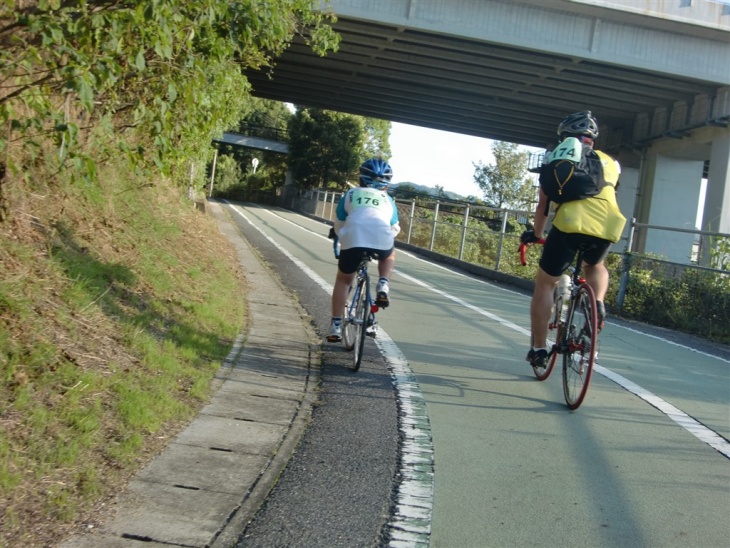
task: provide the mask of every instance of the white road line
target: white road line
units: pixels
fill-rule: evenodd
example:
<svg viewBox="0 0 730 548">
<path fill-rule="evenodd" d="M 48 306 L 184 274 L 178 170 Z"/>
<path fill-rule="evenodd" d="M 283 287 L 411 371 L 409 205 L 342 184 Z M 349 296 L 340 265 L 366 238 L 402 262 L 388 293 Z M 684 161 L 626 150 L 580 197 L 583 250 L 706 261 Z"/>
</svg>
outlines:
<svg viewBox="0 0 730 548">
<path fill-rule="evenodd" d="M 601 366 L 596 364 L 595 371 L 639 397 L 663 413 L 680 426 L 730 459 L 730 441 L 664 400 L 629 380 Z M 530 331 L 499 316 L 470 304 L 455 296 L 451 295 L 402 272 L 394 270 L 401 276 L 416 284 L 421 286 L 477 313 L 485 316 L 509 328 L 529 336 Z M 653 335 L 648 334 L 626 327 L 613 324 L 612 325 L 688 350 L 729 363 L 729 360 Z M 498 288 L 492 284 L 454 272 L 455 274 Z M 326 237 L 287 220 L 293 225 L 322 237 Z"/>
<path fill-rule="evenodd" d="M 680 426 L 730 459 L 730 442 L 714 431 L 659 397 L 622 376 L 595 363 L 594 371 L 611 380 L 642 399 L 663 413 Z M 504 326 L 524 334 L 530 337 L 530 331 L 503 318 L 468 303 L 459 298 L 444 292 L 410 276 L 400 273 L 400 275 L 417 284 L 471 310 L 496 321 Z M 695 349 L 674 343 L 677 346 L 691 350 Z M 660 340 L 665 341 L 658 337 L 653 337 Z M 718 357 L 706 354 L 714 358 Z"/>
<path fill-rule="evenodd" d="M 669 403 L 622 376 L 596 364 L 594 370 L 618 384 L 630 392 L 636 395 L 663 413 L 680 426 L 730 459 L 730 442 L 715 432 Z"/>
<path fill-rule="evenodd" d="M 465 307 L 477 313 L 487 317 L 499 323 L 504 326 L 519 332 L 530 337 L 530 331 L 518 325 L 492 313 L 471 304 L 455 296 L 442 291 L 428 284 L 402 272 L 398 272 L 400 276 L 405 278 L 416 284 L 460 305 Z"/>
<path fill-rule="evenodd" d="M 392 520 L 388 525 L 390 532 L 390 545 L 394 548 L 401 546 L 418 546 L 427 545 L 431 529 L 434 483 L 434 470 L 432 436 L 424 399 L 406 358 L 391 337 L 380 327 L 375 341 L 388 366 L 396 390 L 399 413 L 398 423 L 401 436 L 399 482 L 395 508 Z M 302 262 L 291 254 L 257 226 L 238 208 L 233 207 L 234 211 L 304 272 L 330 295 L 333 287 Z M 285 219 L 278 217 L 304 230 L 308 230 Z"/>
<path fill-rule="evenodd" d="M 717 355 L 702 351 L 667 339 L 656 335 L 651 334 L 623 325 L 608 322 L 613 327 L 626 330 L 636 334 L 654 339 L 698 354 L 725 362 L 730 364 L 730 360 Z M 527 298 L 524 293 L 507 288 L 449 269 L 438 264 L 426 260 L 403 250 L 398 250 L 416 260 L 426 263 L 436 268 L 440 268 L 453 274 L 487 286 L 493 289 L 507 292 Z M 403 274 L 396 270 L 399 274 Z M 528 330 L 527 334 L 530 334 Z"/>
</svg>

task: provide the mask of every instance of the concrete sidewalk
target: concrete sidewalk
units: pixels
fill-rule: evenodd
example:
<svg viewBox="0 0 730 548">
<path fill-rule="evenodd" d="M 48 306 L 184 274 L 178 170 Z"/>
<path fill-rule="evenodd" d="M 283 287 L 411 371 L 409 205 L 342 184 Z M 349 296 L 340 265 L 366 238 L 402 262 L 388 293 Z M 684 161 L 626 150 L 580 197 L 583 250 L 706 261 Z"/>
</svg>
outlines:
<svg viewBox="0 0 730 548">
<path fill-rule="evenodd" d="M 264 501 L 297 445 L 308 423 L 319 380 L 319 343 L 309 318 L 238 231 L 219 203 L 208 202 L 206 206 L 237 251 L 249 283 L 248 296 L 249 330 L 240 337 L 216 380 L 216 391 L 211 401 L 200 414 L 168 447 L 165 452 L 143 469 L 113 503 L 113 517 L 102 526 L 71 538 L 60 546 L 64 548 L 95 548 L 173 546 L 226 548 L 233 546 L 246 525 Z"/>
</svg>

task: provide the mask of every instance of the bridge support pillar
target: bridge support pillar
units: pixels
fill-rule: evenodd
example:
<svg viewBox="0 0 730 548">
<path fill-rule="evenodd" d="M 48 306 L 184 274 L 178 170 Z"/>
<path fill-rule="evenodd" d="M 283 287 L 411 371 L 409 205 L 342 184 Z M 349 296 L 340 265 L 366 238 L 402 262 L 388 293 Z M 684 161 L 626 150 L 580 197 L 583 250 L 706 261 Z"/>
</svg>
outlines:
<svg viewBox="0 0 730 548">
<path fill-rule="evenodd" d="M 730 130 L 726 134 L 714 139 L 712 143 L 707 183 L 707 189 L 702 220 L 702 231 L 730 233 Z M 710 252 L 712 245 L 712 238 L 708 236 L 702 236 L 700 264 L 704 266 L 712 266 Z"/>
<path fill-rule="evenodd" d="M 730 131 L 727 134 L 713 140 L 712 144 L 708 175 L 706 199 L 703 214 L 702 229 L 708 231 L 730 233 Z"/>
<path fill-rule="evenodd" d="M 619 207 L 622 213 L 628 220 L 622 237 L 627 238 L 630 227 L 630 219 L 635 216 L 635 211 L 639 185 L 639 169 L 630 167 L 626 167 L 622 165 L 619 188 L 617 194 L 617 199 Z M 626 244 L 626 240 L 621 240 L 614 245 L 613 251 L 623 252 Z"/>
<path fill-rule="evenodd" d="M 678 228 L 695 229 L 701 187 L 704 162 L 659 154 L 650 150 L 645 157 L 642 176 L 643 180 L 641 193 L 638 200 L 637 221 L 648 224 Z M 682 263 L 688 263 L 692 254 L 694 234 L 672 233 L 654 229 L 641 229 L 637 235 L 635 250 L 659 255 L 671 261 Z"/>
</svg>

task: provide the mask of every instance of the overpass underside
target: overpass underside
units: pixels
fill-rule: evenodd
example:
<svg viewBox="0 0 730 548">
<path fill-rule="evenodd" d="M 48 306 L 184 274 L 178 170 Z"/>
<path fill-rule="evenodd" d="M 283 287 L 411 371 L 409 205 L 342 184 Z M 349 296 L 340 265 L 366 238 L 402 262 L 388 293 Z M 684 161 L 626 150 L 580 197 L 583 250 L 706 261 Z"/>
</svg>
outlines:
<svg viewBox="0 0 730 548">
<path fill-rule="evenodd" d="M 651 218 L 651 199 L 637 189 L 650 185 L 641 179 L 653 170 L 642 168 L 648 153 L 687 161 L 702 167 L 691 194 L 697 193 L 704 169 L 710 161 L 717 166 L 726 152 L 723 141 L 730 131 L 730 7 L 708 0 L 454 0 L 331 0 L 330 4 L 338 19 L 335 28 L 343 38 L 338 52 L 322 57 L 313 54 L 302 40 L 296 40 L 271 70 L 248 73 L 256 96 L 542 148 L 553 148 L 556 125 L 566 113 L 592 109 L 602 126 L 598 146 L 618 157 L 637 193 L 627 211 Z M 708 211 L 708 217 L 728 220 L 720 225 L 730 232 L 730 185 L 726 171 L 710 168 L 711 186 L 719 185 L 722 211 Z"/>
<path fill-rule="evenodd" d="M 730 113 L 730 14 L 723 16 L 723 5 L 705 0 L 667 0 L 660 4 L 677 8 L 662 15 L 642 8 L 657 3 L 632 0 L 599 3 L 603 5 L 634 6 L 635 10 L 599 8 L 595 2 L 557 0 L 331 0 L 331 5 L 338 18 L 335 28 L 342 37 L 339 52 L 322 57 L 313 54 L 300 39 L 279 59 L 273 71 L 250 72 L 255 94 L 291 102 L 538 147 L 553 145 L 556 122 L 563 114 L 584 109 L 594 110 L 604 128 L 601 145 L 605 149 L 642 145 L 651 139 L 680 136 L 705 124 L 729 124 Z"/>
</svg>

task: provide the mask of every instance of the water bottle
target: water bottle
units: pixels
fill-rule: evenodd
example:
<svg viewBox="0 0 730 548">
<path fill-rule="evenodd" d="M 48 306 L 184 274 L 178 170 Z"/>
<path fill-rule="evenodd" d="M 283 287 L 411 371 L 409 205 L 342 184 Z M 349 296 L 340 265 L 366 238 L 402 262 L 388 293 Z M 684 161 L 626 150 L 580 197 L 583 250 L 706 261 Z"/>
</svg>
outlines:
<svg viewBox="0 0 730 548">
<path fill-rule="evenodd" d="M 562 308 L 560 312 L 560 316 L 561 324 L 565 322 L 567 313 L 568 305 L 570 299 L 571 283 L 571 279 L 567 274 L 563 274 L 560 278 L 558 282 L 558 294 L 562 299 Z"/>
</svg>

